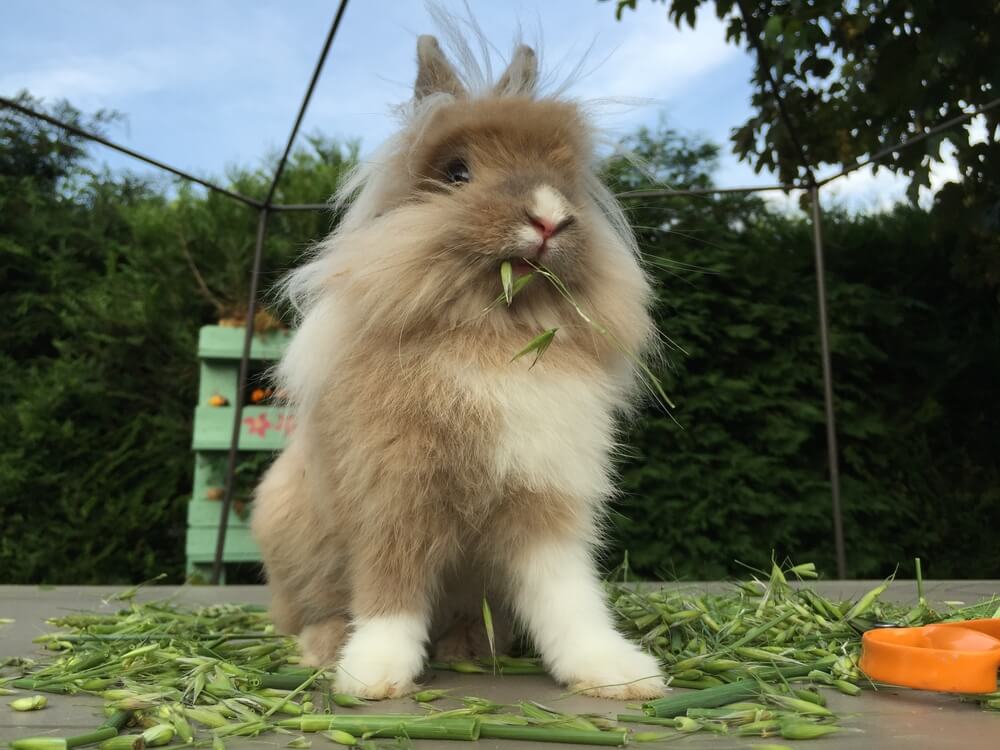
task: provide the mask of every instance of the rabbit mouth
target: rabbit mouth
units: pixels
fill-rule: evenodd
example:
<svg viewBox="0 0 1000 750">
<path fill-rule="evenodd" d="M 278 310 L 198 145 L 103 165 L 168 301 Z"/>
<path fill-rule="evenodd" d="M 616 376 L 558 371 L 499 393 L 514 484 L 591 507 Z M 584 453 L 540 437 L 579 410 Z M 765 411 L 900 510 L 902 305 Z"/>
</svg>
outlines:
<svg viewBox="0 0 1000 750">
<path fill-rule="evenodd" d="M 514 275 L 520 276 L 527 275 L 535 271 L 538 264 L 538 261 L 542 260 L 539 258 L 534 261 L 529 261 L 522 257 L 509 258 Z"/>
</svg>

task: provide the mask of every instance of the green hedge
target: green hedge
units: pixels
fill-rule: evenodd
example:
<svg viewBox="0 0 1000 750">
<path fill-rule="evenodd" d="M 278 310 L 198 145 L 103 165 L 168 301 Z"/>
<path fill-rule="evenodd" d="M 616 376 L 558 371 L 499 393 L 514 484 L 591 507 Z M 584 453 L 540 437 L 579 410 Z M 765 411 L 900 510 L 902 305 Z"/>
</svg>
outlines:
<svg viewBox="0 0 1000 750">
<path fill-rule="evenodd" d="M 8 389 L 0 407 L 0 581 L 103 583 L 141 580 L 162 571 L 179 581 L 183 570 L 184 508 L 191 481 L 190 420 L 196 393 L 195 339 L 198 326 L 241 309 L 256 218 L 249 209 L 225 199 L 139 177 L 93 173 L 75 141 L 8 112 L 0 113 L 0 377 Z M 648 575 L 706 578 L 734 573 L 740 564 L 761 565 L 775 552 L 833 567 L 811 243 L 807 224 L 756 199 L 726 197 L 664 201 L 631 199 L 627 206 L 660 279 L 660 327 L 688 352 L 670 357 L 663 373 L 681 426 L 651 410 L 632 427 L 622 471 L 623 496 L 612 514 L 613 559 L 627 547 L 633 569 Z M 1000 576 L 1000 547 L 989 538 L 1000 486 L 995 430 L 1000 412 L 993 390 L 1000 379 L 1000 326 L 995 297 L 951 279 L 951 248 L 969 240 L 960 227 L 940 229 L 932 213 L 902 207 L 891 213 L 862 217 L 834 211 L 826 220 L 831 317 L 849 560 L 857 575 L 882 575 L 919 553 L 935 577 Z M 716 148 L 663 130 L 631 139 L 650 167 L 647 174 L 621 161 L 609 164 L 609 175 L 622 189 L 660 182 L 676 186 L 709 184 Z M 314 137 L 287 171 L 279 201 L 312 202 L 327 195 L 358 152 Z M 268 284 L 329 227 L 330 216 L 279 214 L 271 223 L 265 264 Z M 229 179 L 240 192 L 261 196 L 268 180 L 264 171 L 236 170 Z M 704 267 L 710 274 L 662 264 L 663 260 Z M 82 124 L 106 128 L 106 117 Z M 67 107 L 58 114 L 82 119 Z"/>
<path fill-rule="evenodd" d="M 655 254 L 715 272 L 710 274 L 660 273 L 659 326 L 688 350 L 688 356 L 674 356 L 666 373 L 682 430 L 659 414 L 647 413 L 630 436 L 637 453 L 623 466 L 625 496 L 614 519 L 619 553 L 627 547 L 634 568 L 667 577 L 711 578 L 737 572 L 742 563 L 761 567 L 772 553 L 816 561 L 829 574 L 834 566 L 811 227 L 805 220 L 770 210 L 757 199 L 631 200 L 631 217 L 641 227 L 671 226 L 671 233 L 646 230 L 644 239 Z M 1000 573 L 1000 548 L 990 527 L 1000 505 L 1000 399 L 1000 316 L 995 295 L 983 286 L 955 281 L 953 249 L 969 238 L 962 226 L 941 227 L 934 213 L 901 206 L 890 213 L 861 216 L 833 210 L 824 217 L 829 310 L 849 573 L 859 576 L 883 576 L 899 561 L 902 574 L 912 570 L 912 557 L 923 556 L 934 577 L 997 577 Z M 715 149 L 692 145 L 669 133 L 654 139 L 642 134 L 632 145 L 661 169 L 655 176 L 669 185 L 705 184 Z"/>
</svg>

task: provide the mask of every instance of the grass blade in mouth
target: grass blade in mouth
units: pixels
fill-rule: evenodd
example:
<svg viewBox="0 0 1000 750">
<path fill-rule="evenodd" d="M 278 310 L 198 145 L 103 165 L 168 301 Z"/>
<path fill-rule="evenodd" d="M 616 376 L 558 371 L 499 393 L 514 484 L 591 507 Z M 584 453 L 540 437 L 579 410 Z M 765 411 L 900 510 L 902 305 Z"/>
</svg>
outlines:
<svg viewBox="0 0 1000 750">
<path fill-rule="evenodd" d="M 576 300 L 566 285 L 556 274 L 546 267 L 527 262 L 535 269 L 532 273 L 517 279 L 510 287 L 511 295 L 507 296 L 509 279 L 510 263 L 505 261 L 501 266 L 500 274 L 503 292 L 494 305 L 504 298 L 509 306 L 513 295 L 523 287 L 517 284 L 523 280 L 525 286 L 536 273 L 544 277 L 571 306 L 580 318 L 615 347 L 622 354 L 627 358 L 641 381 L 657 402 L 668 412 L 677 407 L 666 393 L 659 379 L 640 356 L 631 351 L 605 326 L 588 314 Z M 537 348 L 540 339 L 544 339 L 544 349 L 551 343 L 551 336 L 546 337 L 550 332 L 554 335 L 555 328 L 542 333 L 514 356 L 514 360 Z M 535 357 L 535 363 L 541 355 L 540 353 Z"/>
<path fill-rule="evenodd" d="M 507 306 L 511 306 L 513 299 L 513 276 L 512 265 L 510 261 L 504 261 L 501 265 L 500 270 L 501 282 L 504 296 Z"/>
</svg>

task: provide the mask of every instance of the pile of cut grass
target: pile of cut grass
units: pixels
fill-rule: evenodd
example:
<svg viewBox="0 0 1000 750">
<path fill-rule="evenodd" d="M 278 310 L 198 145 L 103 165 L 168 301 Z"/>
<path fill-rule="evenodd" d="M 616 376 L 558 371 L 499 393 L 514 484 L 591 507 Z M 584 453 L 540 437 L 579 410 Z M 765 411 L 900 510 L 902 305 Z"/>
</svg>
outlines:
<svg viewBox="0 0 1000 750">
<path fill-rule="evenodd" d="M 672 687 L 696 688 L 645 703 L 615 717 L 569 714 L 529 701 L 507 706 L 476 697 L 452 697 L 446 691 L 429 689 L 415 693 L 412 713 L 369 714 L 372 704 L 333 691 L 330 671 L 302 669 L 295 640 L 276 634 L 262 607 L 232 604 L 188 609 L 169 602 L 137 602 L 136 588 L 112 598 L 121 605 L 114 612 L 68 614 L 47 621 L 58 629 L 36 639 L 47 654 L 39 659 L 13 658 L 1 663 L 0 689 L 26 710 L 50 710 L 33 693 L 89 694 L 103 698 L 106 716 L 90 733 L 70 738 L 38 737 L 13 741 L 14 750 L 58 750 L 101 743 L 102 750 L 138 750 L 144 746 L 193 744 L 223 750 L 228 737 L 286 733 L 291 747 L 309 747 L 314 732 L 337 744 L 373 748 L 387 739 L 404 744 L 410 739 L 475 740 L 482 737 L 614 746 L 637 742 L 665 741 L 699 731 L 747 737 L 813 738 L 841 731 L 835 715 L 825 707 L 824 693 L 831 689 L 852 695 L 872 686 L 857 669 L 861 632 L 879 622 L 908 625 L 1000 615 L 999 599 L 938 613 L 921 596 L 912 608 L 882 600 L 889 580 L 856 601 L 831 601 L 802 583 L 816 574 L 812 565 L 774 566 L 768 575 L 757 575 L 717 593 L 615 582 L 608 584 L 608 596 L 623 629 L 659 658 Z M 436 663 L 431 667 L 469 673 L 532 674 L 544 671 L 536 659 L 499 656 L 482 662 Z M 986 709 L 1000 709 L 1000 693 L 975 697 Z"/>
</svg>

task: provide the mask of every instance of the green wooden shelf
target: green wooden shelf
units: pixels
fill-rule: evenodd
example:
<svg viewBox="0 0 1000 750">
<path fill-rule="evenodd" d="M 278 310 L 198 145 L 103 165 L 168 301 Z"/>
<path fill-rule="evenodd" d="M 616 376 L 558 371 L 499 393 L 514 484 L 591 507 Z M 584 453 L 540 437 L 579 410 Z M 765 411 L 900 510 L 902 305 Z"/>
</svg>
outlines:
<svg viewBox="0 0 1000 750">
<path fill-rule="evenodd" d="M 242 415 L 238 446 L 240 450 L 274 451 L 283 448 L 294 427 L 292 419 L 281 407 L 253 406 L 244 406 Z M 195 409 L 194 428 L 192 448 L 197 451 L 228 451 L 232 436 L 234 407 L 199 406 Z"/>
<path fill-rule="evenodd" d="M 195 407 L 192 446 L 195 456 L 193 492 L 188 506 L 186 548 L 188 574 L 207 579 L 212 571 L 221 507 L 218 496 L 224 486 L 227 457 L 231 442 L 235 404 L 242 395 L 238 393 L 238 372 L 244 338 L 244 329 L 215 326 L 207 326 L 200 329 L 197 354 L 200 360 L 200 377 L 198 403 Z M 283 407 L 264 405 L 244 405 L 237 448 L 242 452 L 275 452 L 283 448 L 294 428 L 292 420 Z M 259 562 L 260 555 L 249 529 L 249 523 L 234 510 L 230 511 L 223 559 L 225 563 Z M 279 331 L 255 335 L 251 345 L 251 357 L 258 372 L 280 358 L 291 337 L 289 332 Z M 221 396 L 228 404 L 223 406 L 210 406 L 212 396 Z"/>
<path fill-rule="evenodd" d="M 218 326 L 206 326 L 200 329 L 198 347 L 198 355 L 200 359 L 208 359 L 237 360 L 241 358 L 245 333 L 244 329 Z M 255 335 L 252 341 L 250 359 L 261 360 L 273 361 L 279 359 L 291 338 L 290 331 L 274 331 Z"/>
<path fill-rule="evenodd" d="M 218 531 L 218 525 L 208 526 L 189 526 L 187 531 L 186 552 L 188 573 L 196 575 L 207 580 L 211 574 Z M 251 563 L 260 561 L 260 553 L 248 527 L 228 526 L 227 530 L 225 550 L 223 559 L 225 563 Z"/>
</svg>

